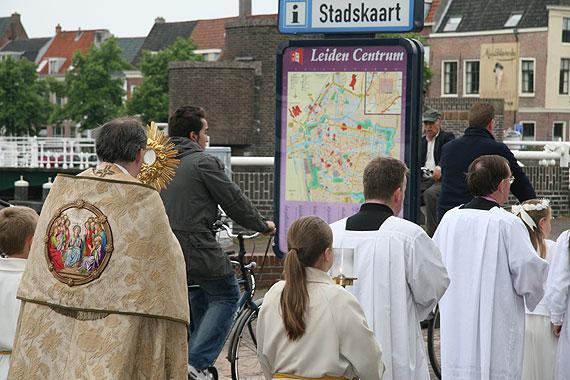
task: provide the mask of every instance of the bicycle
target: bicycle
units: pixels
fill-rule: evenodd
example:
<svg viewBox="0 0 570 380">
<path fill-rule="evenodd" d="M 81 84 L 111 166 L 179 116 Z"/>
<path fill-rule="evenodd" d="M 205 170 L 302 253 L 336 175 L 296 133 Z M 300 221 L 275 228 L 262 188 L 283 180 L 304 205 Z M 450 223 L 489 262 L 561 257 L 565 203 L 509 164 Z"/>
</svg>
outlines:
<svg viewBox="0 0 570 380">
<path fill-rule="evenodd" d="M 263 373 L 257 357 L 256 323 L 259 309 L 264 299 L 253 300 L 256 287 L 254 269 L 258 266 L 255 261 L 245 264 L 244 260 L 246 255 L 245 240 L 256 239 L 261 233 L 247 235 L 242 233 L 234 234 L 229 226 L 221 221 L 214 224 L 214 229 L 220 231 L 224 230 L 229 238 L 237 239 L 239 247 L 237 261 L 232 260 L 232 264 L 239 266 L 240 276 L 238 283 L 243 290 L 238 302 L 238 307 L 229 333 L 225 341 L 229 342 L 227 358 L 231 366 L 231 375 L 233 380 L 238 380 L 245 376 L 262 378 Z M 218 373 L 213 363 L 208 370 L 214 379 L 218 379 Z M 270 237 L 265 254 L 267 256 L 271 241 Z M 226 252 L 232 255 L 233 252 Z"/>
<path fill-rule="evenodd" d="M 441 380 L 441 376 L 440 355 L 440 335 L 440 318 L 439 307 L 437 304 L 434 310 L 432 318 L 428 321 L 427 344 L 428 354 L 431 366 L 437 378 Z"/>
</svg>

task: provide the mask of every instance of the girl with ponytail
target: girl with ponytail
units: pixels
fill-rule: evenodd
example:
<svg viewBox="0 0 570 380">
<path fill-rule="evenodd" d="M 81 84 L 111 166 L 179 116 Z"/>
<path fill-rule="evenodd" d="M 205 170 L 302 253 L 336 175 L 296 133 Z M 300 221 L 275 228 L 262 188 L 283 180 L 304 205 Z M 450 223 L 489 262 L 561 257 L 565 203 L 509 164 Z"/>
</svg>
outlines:
<svg viewBox="0 0 570 380">
<path fill-rule="evenodd" d="M 284 265 L 284 280 L 277 283 L 267 292 L 259 316 L 257 328 L 258 353 L 266 379 L 279 378 L 302 379 L 381 379 L 384 369 L 381 359 L 381 352 L 372 332 L 367 325 L 363 311 L 354 297 L 343 288 L 335 284 L 327 273 L 333 265 L 332 242 L 333 238 L 331 229 L 323 220 L 315 216 L 307 216 L 296 220 L 289 229 L 287 236 L 288 252 Z"/>
</svg>

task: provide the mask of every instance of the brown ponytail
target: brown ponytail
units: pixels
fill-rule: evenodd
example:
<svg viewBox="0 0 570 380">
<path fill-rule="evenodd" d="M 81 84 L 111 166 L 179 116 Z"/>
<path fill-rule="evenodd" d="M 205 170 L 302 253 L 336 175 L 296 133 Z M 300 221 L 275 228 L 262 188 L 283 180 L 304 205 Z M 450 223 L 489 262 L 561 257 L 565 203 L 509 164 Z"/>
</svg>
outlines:
<svg viewBox="0 0 570 380">
<path fill-rule="evenodd" d="M 318 260 L 326 249 L 332 247 L 332 231 L 326 222 L 315 216 L 305 216 L 295 221 L 289 228 L 287 238 L 289 251 L 284 264 L 284 274 L 285 284 L 280 301 L 283 321 L 289 339 L 294 341 L 303 336 L 306 327 L 304 317 L 309 300 L 309 296 L 306 283 L 306 273 L 305 268 L 313 266 Z"/>
</svg>

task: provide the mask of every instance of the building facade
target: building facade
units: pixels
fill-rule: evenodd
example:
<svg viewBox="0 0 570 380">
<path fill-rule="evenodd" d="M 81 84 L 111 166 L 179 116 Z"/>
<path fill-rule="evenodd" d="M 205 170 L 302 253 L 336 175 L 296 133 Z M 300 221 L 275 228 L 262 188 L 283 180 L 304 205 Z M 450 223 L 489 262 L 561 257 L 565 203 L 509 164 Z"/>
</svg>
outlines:
<svg viewBox="0 0 570 380">
<path fill-rule="evenodd" d="M 504 114 L 505 130 L 512 129 L 519 132 L 524 140 L 568 140 L 568 126 L 570 122 L 570 5 L 550 5 L 561 1 L 540 1 L 522 0 L 515 2 L 506 0 L 473 2 L 466 0 L 454 0 L 445 4 L 444 13 L 429 36 L 430 67 L 433 73 L 427 96 L 431 98 L 489 98 L 502 99 L 505 105 Z"/>
</svg>

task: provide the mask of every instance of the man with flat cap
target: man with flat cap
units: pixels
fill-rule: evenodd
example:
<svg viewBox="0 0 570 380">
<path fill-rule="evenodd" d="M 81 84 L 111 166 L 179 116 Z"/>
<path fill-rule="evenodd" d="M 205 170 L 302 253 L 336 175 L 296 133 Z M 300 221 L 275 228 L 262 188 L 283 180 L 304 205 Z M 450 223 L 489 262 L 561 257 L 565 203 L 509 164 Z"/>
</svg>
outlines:
<svg viewBox="0 0 570 380">
<path fill-rule="evenodd" d="M 446 132 L 441 129 L 442 121 L 442 115 L 437 109 L 429 108 L 422 114 L 423 128 L 423 134 L 421 142 L 420 161 L 422 167 L 427 169 L 422 177 L 421 186 L 421 193 L 422 201 L 426 209 L 426 231 L 430 237 L 433 236 L 438 224 L 437 211 L 439 194 L 441 190 L 441 168 L 439 164 L 443 145 L 455 139 L 454 133 Z"/>
</svg>

